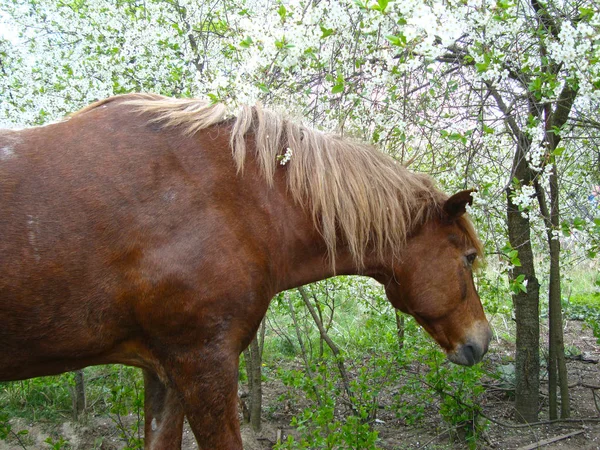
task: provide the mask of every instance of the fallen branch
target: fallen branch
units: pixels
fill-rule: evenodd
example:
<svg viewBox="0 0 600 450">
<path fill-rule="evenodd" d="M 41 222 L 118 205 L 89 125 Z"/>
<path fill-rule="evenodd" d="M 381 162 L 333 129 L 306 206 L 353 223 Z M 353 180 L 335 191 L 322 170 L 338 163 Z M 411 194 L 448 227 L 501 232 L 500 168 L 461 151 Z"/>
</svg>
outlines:
<svg viewBox="0 0 600 450">
<path fill-rule="evenodd" d="M 516 450 L 532 450 L 537 449 L 543 446 L 559 441 L 570 438 L 577 435 L 584 433 L 584 430 L 578 430 L 573 432 L 548 439 L 541 441 L 522 447 Z"/>
<path fill-rule="evenodd" d="M 559 419 L 555 419 L 551 420 L 528 423 L 522 424 L 510 424 L 499 421 L 488 416 L 481 412 L 480 411 L 480 415 L 486 419 L 494 423 L 503 427 L 519 429 L 520 428 L 527 428 L 535 426 L 539 426 L 548 425 L 556 423 L 575 423 L 596 422 L 600 422 L 600 417 L 590 418 L 581 418 Z"/>
<path fill-rule="evenodd" d="M 569 389 L 576 387 L 581 387 L 588 388 L 593 390 L 597 390 L 600 389 L 600 385 L 594 385 L 582 382 L 579 381 L 570 385 L 569 384 Z"/>
</svg>

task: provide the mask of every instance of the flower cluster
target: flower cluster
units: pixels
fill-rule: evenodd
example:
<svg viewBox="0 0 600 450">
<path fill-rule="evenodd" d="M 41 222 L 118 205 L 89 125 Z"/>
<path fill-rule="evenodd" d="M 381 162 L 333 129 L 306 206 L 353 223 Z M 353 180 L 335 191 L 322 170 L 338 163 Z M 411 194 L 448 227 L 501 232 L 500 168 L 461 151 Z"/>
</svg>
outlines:
<svg viewBox="0 0 600 450">
<path fill-rule="evenodd" d="M 280 165 L 284 166 L 285 165 L 289 162 L 291 158 L 293 153 L 291 148 L 288 147 L 284 155 L 279 155 L 278 158 Z"/>
<path fill-rule="evenodd" d="M 536 193 L 534 186 L 524 185 L 519 188 L 520 189 L 515 192 L 512 198 L 513 203 L 518 206 L 521 211 L 522 217 L 528 217 L 528 211 L 534 201 Z"/>
</svg>

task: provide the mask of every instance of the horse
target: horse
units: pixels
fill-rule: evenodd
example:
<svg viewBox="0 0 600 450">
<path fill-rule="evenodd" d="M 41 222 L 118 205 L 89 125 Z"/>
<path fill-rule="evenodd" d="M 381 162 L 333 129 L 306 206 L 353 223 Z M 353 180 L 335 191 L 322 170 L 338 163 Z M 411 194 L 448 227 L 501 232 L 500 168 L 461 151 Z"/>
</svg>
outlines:
<svg viewBox="0 0 600 450">
<path fill-rule="evenodd" d="M 470 366 L 482 360 L 492 335 L 473 281 L 472 269 L 483 248 L 465 212 L 473 197 L 470 189 L 448 196 L 438 189 L 429 176 L 412 172 L 372 146 L 310 128 L 259 105 L 242 107 L 233 115 L 225 105 L 197 99 L 176 99 L 150 94 L 129 94 L 98 101 L 54 124 L 21 130 L 0 130 L 0 381 L 7 381 L 57 374 L 93 365 L 116 363 L 143 368 L 145 389 L 145 449 L 180 449 L 185 416 L 201 449 L 219 450 L 242 449 L 237 407 L 238 356 L 252 340 L 274 294 L 335 275 L 367 275 L 383 284 L 389 301 L 396 308 L 413 316 L 455 363 Z"/>
</svg>

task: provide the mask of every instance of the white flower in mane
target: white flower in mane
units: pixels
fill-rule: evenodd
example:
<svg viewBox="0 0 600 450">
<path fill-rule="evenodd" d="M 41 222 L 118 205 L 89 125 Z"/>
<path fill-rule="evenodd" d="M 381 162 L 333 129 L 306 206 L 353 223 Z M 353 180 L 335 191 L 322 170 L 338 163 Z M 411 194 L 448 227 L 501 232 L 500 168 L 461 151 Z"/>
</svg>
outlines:
<svg viewBox="0 0 600 450">
<path fill-rule="evenodd" d="M 280 165 L 284 166 L 286 163 L 290 161 L 291 157 L 293 152 L 291 148 L 288 147 L 284 155 L 279 155 L 278 158 Z"/>
</svg>

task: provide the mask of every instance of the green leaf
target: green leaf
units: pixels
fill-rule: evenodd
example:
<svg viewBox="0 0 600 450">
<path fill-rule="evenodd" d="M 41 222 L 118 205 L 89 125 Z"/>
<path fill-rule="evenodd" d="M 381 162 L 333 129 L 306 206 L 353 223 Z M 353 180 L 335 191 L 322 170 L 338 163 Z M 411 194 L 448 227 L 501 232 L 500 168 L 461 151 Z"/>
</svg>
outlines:
<svg viewBox="0 0 600 450">
<path fill-rule="evenodd" d="M 248 36 L 248 37 L 239 43 L 240 47 L 244 48 L 248 48 L 252 45 L 253 41 L 252 41 L 251 37 Z"/>
<path fill-rule="evenodd" d="M 407 40 L 403 33 L 399 33 L 398 35 L 387 35 L 386 38 L 392 45 L 400 47 L 405 47 L 407 42 Z"/>
<path fill-rule="evenodd" d="M 581 231 L 583 231 L 585 227 L 586 223 L 586 221 L 585 220 L 578 217 L 576 217 L 573 221 L 573 227 L 578 230 Z"/>
<path fill-rule="evenodd" d="M 277 11 L 280 17 L 282 22 L 285 22 L 287 13 L 287 11 L 284 5 L 282 4 Z"/>
<path fill-rule="evenodd" d="M 324 39 L 328 37 L 333 34 L 335 30 L 332 28 L 328 28 L 321 24 L 319 25 L 322 32 L 321 39 Z"/>
<path fill-rule="evenodd" d="M 521 274 L 517 278 L 512 280 L 510 284 L 510 288 L 513 293 L 517 294 L 521 292 L 527 293 L 527 288 L 524 282 L 525 280 L 525 275 Z"/>
<path fill-rule="evenodd" d="M 561 228 L 562 234 L 566 237 L 567 237 L 571 235 L 570 226 L 568 222 L 566 221 L 562 221 L 561 224 Z"/>
<path fill-rule="evenodd" d="M 478 73 L 482 73 L 486 71 L 490 65 L 491 63 L 491 57 L 488 53 L 484 53 L 483 58 L 484 56 L 484 58 L 483 62 L 477 63 L 475 65 L 476 69 Z"/>
<path fill-rule="evenodd" d="M 219 103 L 221 100 L 216 94 L 212 93 L 208 93 L 207 95 L 209 98 L 211 102 L 211 103 L 216 104 L 214 103 Z"/>
<path fill-rule="evenodd" d="M 334 94 L 340 93 L 344 91 L 344 83 L 339 83 L 334 85 L 331 92 Z"/>
<path fill-rule="evenodd" d="M 583 7 L 579 7 L 579 16 L 580 20 L 582 20 L 589 21 L 594 15 L 594 10 L 593 8 Z"/>
<path fill-rule="evenodd" d="M 456 141 L 460 140 L 461 141 L 465 140 L 464 136 L 460 133 L 456 132 L 452 132 L 454 133 L 451 133 L 447 136 L 450 141 Z"/>
<path fill-rule="evenodd" d="M 377 0 L 377 4 L 372 6 L 371 9 L 379 11 L 383 13 L 384 13 L 389 3 L 389 0 Z"/>
</svg>

